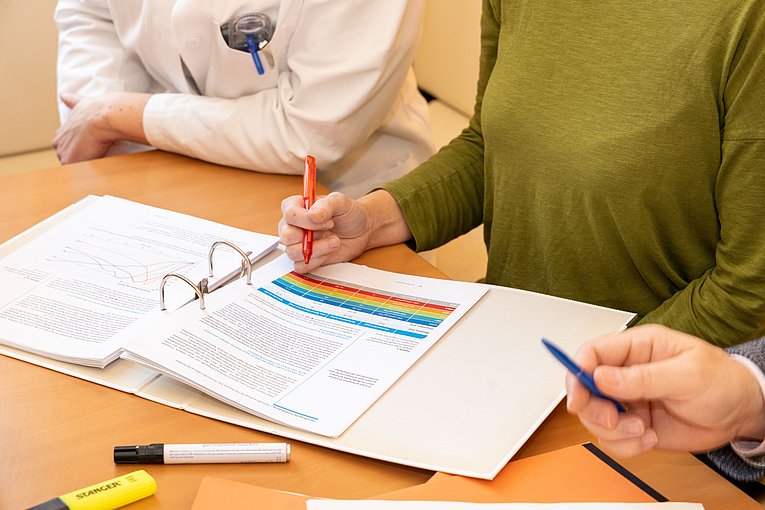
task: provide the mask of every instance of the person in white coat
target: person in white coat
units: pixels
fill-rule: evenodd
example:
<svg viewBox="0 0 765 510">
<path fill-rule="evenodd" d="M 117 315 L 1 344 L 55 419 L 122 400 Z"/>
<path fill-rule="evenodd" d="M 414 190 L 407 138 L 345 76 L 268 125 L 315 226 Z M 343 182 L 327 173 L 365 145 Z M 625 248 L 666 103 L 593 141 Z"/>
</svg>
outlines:
<svg viewBox="0 0 765 510">
<path fill-rule="evenodd" d="M 134 142 L 220 164 L 272 173 L 301 174 L 305 155 L 312 154 L 318 161 L 319 180 L 330 188 L 356 197 L 405 173 L 430 156 L 434 149 L 428 122 L 427 104 L 418 91 L 411 66 L 420 32 L 424 0 L 223 0 L 214 2 L 187 0 L 59 0 L 54 17 L 59 29 L 58 79 L 61 125 L 52 142 L 62 163 L 70 163 L 129 151 Z"/>
</svg>

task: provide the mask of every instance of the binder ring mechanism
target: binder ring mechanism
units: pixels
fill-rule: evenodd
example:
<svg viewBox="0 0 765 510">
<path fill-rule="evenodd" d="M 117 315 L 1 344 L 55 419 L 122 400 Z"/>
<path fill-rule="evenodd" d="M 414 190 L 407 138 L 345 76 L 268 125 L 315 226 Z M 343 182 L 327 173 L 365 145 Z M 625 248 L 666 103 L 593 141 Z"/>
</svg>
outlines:
<svg viewBox="0 0 765 510">
<path fill-rule="evenodd" d="M 174 273 L 170 273 L 164 276 L 160 285 L 160 307 L 162 311 L 166 311 L 164 290 L 166 282 L 173 278 L 177 278 L 189 285 L 194 291 L 200 302 L 200 309 L 205 310 L 204 296 L 246 274 L 246 284 L 251 286 L 251 279 L 253 262 L 250 260 L 251 251 L 246 252 L 234 244 L 228 241 L 216 241 L 211 246 L 208 255 L 208 278 L 203 278 L 196 284 L 190 279 L 182 274 Z M 225 245 L 239 253 L 242 257 L 241 268 L 210 285 L 208 279 L 213 277 L 213 254 L 216 248 L 221 245 Z"/>
</svg>

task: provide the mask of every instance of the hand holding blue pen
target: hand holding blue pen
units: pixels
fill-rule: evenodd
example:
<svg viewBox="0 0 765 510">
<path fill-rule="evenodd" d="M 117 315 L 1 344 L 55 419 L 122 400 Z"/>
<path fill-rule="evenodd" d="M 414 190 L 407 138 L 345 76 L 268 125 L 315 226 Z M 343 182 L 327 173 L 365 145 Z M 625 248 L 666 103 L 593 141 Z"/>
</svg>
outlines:
<svg viewBox="0 0 765 510">
<path fill-rule="evenodd" d="M 610 401 L 614 404 L 618 412 L 622 413 L 626 411 L 622 404 L 614 399 L 603 394 L 596 386 L 592 375 L 585 371 L 579 366 L 561 350 L 547 339 L 542 338 L 542 342 L 545 346 L 553 355 L 559 361 L 585 386 L 592 395 L 598 398 Z"/>
</svg>

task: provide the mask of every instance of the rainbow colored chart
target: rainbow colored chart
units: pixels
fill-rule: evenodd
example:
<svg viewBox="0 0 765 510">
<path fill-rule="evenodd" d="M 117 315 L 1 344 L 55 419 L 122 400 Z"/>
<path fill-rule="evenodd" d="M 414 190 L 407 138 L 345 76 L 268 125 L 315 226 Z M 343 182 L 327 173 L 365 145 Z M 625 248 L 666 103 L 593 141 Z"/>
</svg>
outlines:
<svg viewBox="0 0 765 510">
<path fill-rule="evenodd" d="M 273 285 L 284 290 L 287 294 L 278 295 L 261 286 L 259 291 L 287 305 L 305 312 L 323 316 L 323 317 L 378 330 L 418 338 L 424 338 L 456 309 L 458 305 L 454 303 L 430 300 L 408 295 L 388 293 L 377 289 L 353 286 L 344 282 L 291 272 L 273 281 Z M 288 299 L 289 295 L 307 299 L 323 306 L 307 307 Z M 404 329 L 401 323 L 410 326 Z M 335 309 L 334 313 L 328 311 Z"/>
</svg>

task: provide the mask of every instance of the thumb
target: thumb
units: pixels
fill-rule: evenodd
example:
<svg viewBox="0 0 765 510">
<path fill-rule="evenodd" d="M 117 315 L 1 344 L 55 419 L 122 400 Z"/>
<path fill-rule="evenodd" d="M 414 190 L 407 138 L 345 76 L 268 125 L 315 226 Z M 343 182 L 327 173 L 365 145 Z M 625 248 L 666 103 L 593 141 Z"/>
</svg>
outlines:
<svg viewBox="0 0 765 510">
<path fill-rule="evenodd" d="M 339 192 L 333 192 L 325 196 L 319 197 L 308 212 L 309 218 L 316 223 L 321 223 L 329 228 L 332 226 L 332 221 L 336 218 L 348 215 L 353 213 L 354 201 L 345 195 Z"/>
<path fill-rule="evenodd" d="M 672 358 L 665 360 L 624 367 L 600 366 L 595 369 L 594 376 L 596 384 L 601 391 L 613 397 L 630 401 L 645 400 L 658 400 L 668 398 L 678 398 L 688 393 L 689 387 L 689 379 L 681 361 L 677 358 Z"/>
</svg>

